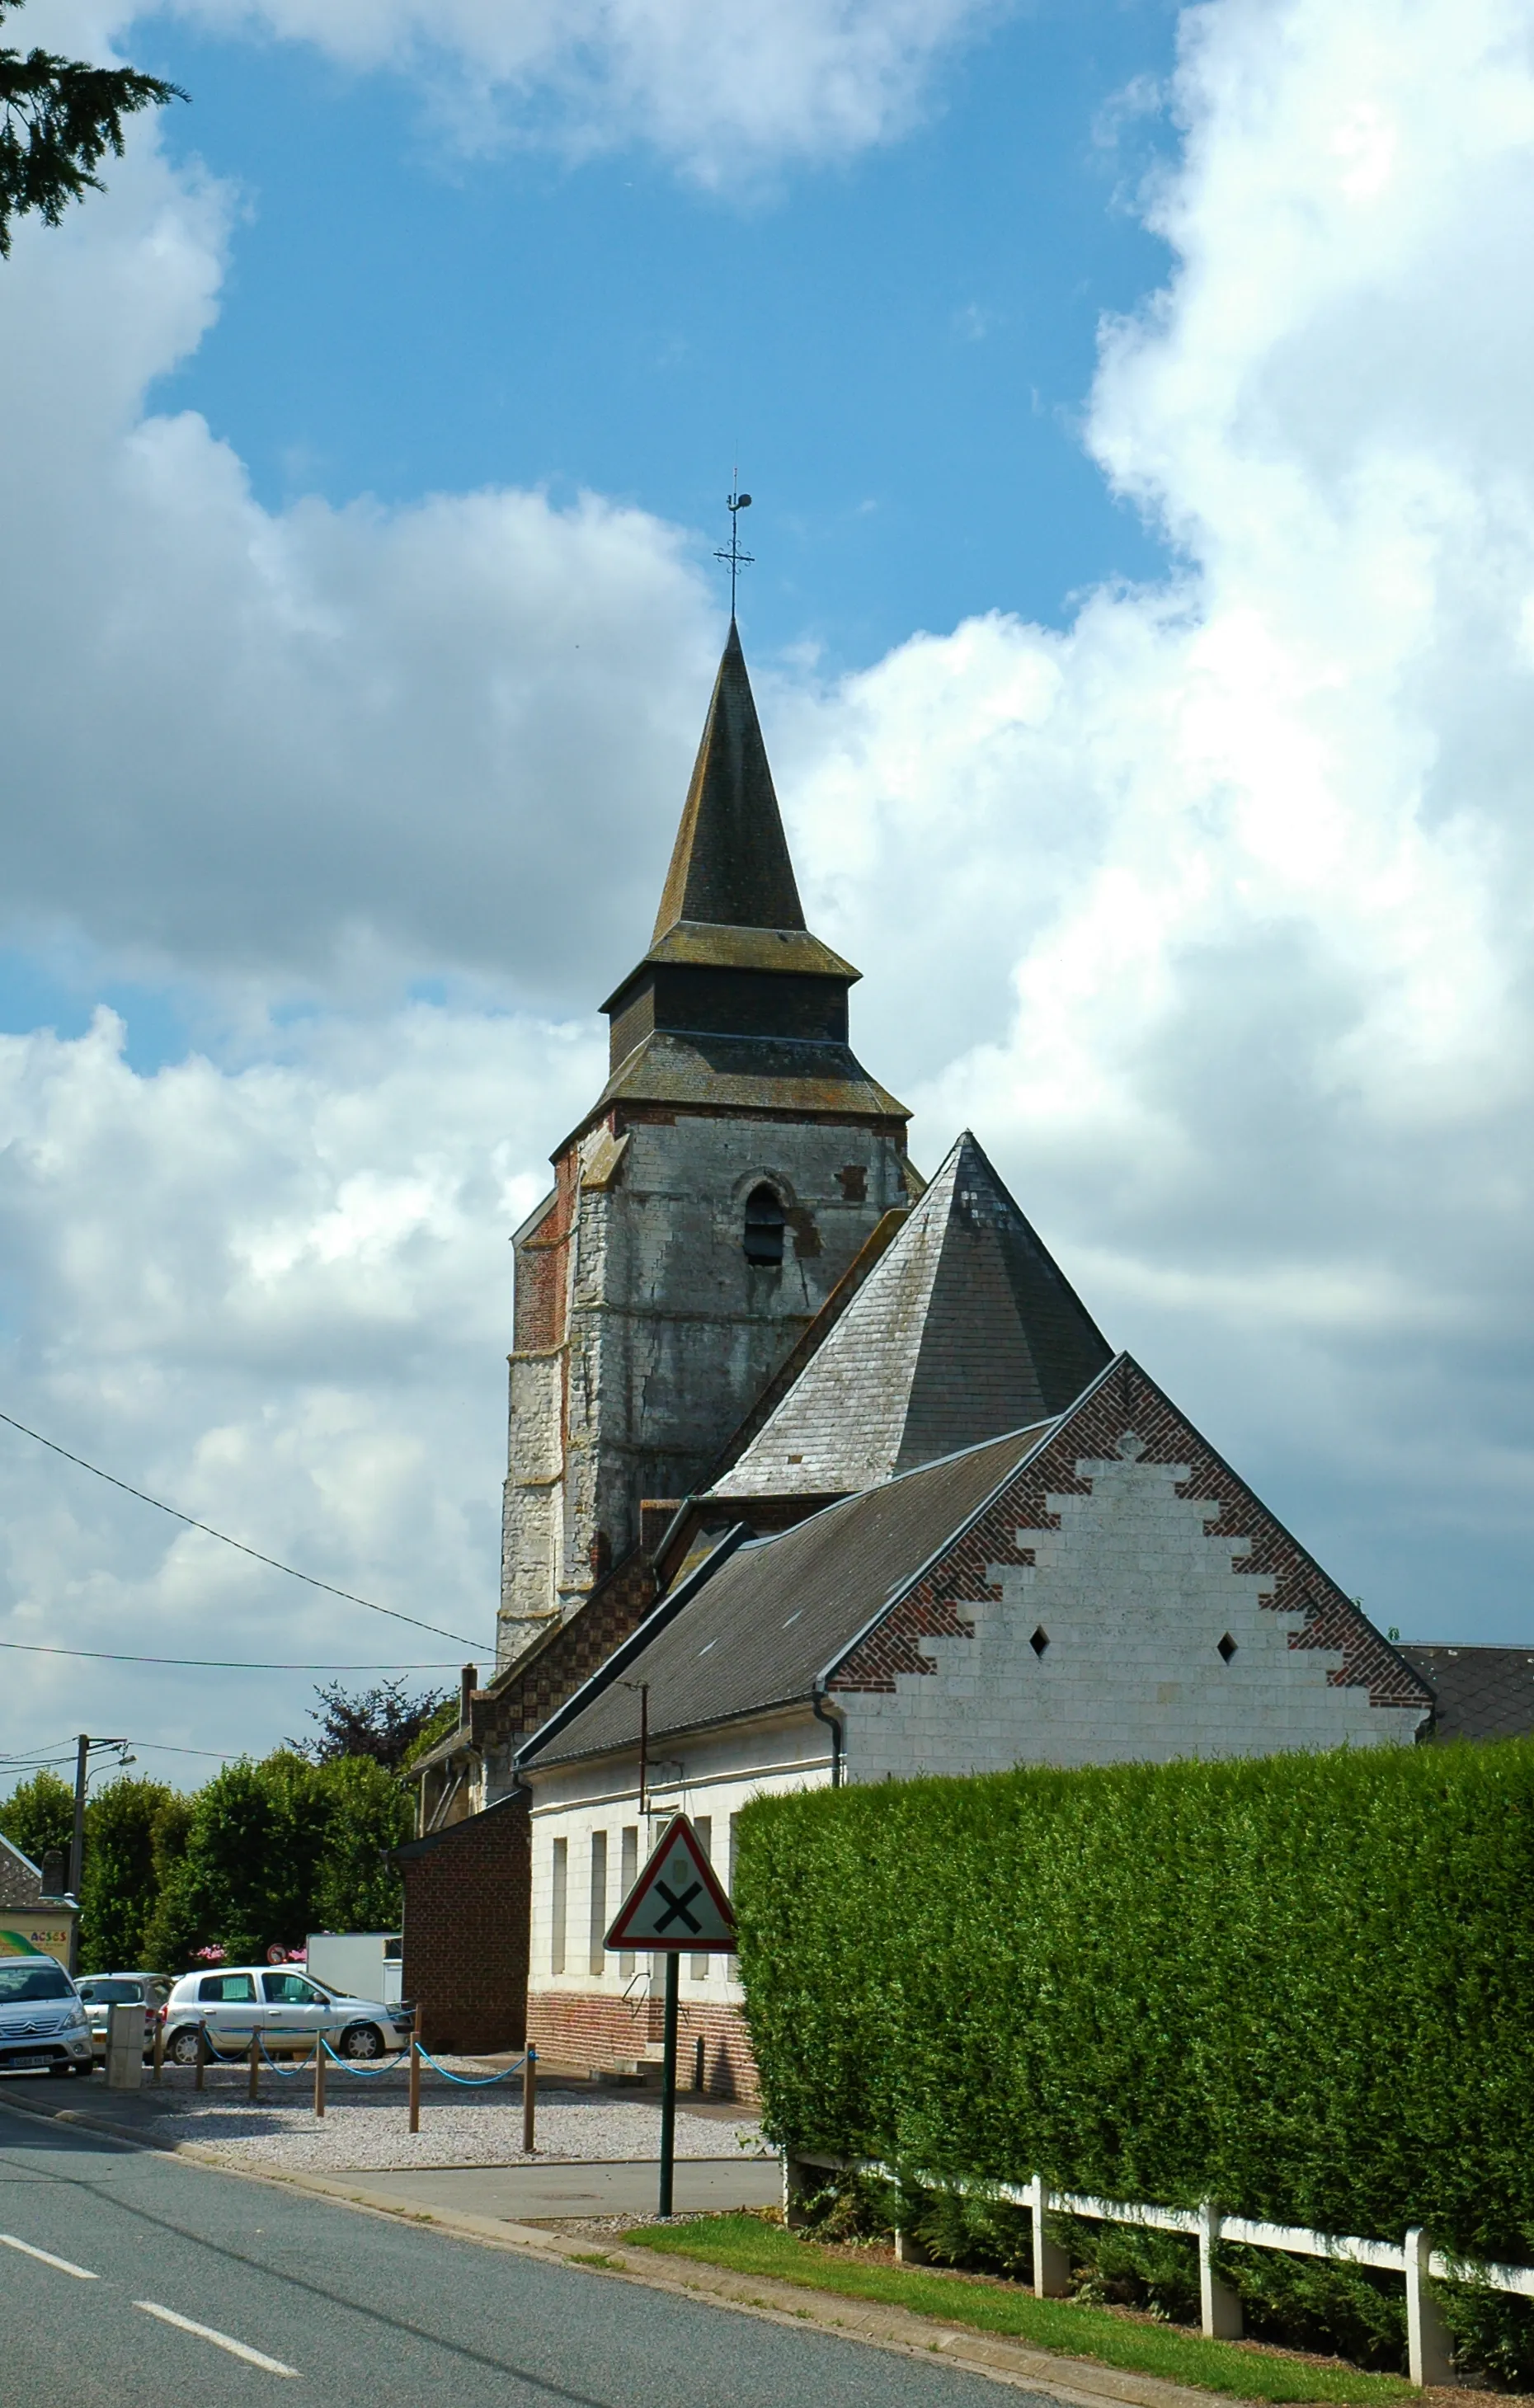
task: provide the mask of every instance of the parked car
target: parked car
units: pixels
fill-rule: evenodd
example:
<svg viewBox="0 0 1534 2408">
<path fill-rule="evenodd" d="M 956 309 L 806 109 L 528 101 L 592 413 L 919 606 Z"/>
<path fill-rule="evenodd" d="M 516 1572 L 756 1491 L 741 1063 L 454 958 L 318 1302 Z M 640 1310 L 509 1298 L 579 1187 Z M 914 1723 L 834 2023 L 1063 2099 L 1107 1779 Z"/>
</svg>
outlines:
<svg viewBox="0 0 1534 2408">
<path fill-rule="evenodd" d="M 85 2010 L 68 1972 L 51 1956 L 38 1955 L 0 1958 L 0 2071 L 45 2071 L 52 2076 L 89 2075 L 94 2063 Z"/>
<path fill-rule="evenodd" d="M 76 1985 L 84 2007 L 95 2053 L 105 2057 L 111 2005 L 143 2002 L 145 2009 L 145 2055 L 150 2056 L 160 2014 L 173 1987 L 173 1977 L 166 1974 L 140 1971 L 80 1976 Z"/>
<path fill-rule="evenodd" d="M 165 2009 L 166 2058 L 181 2066 L 196 2062 L 198 2026 L 206 2027 L 211 2050 L 232 2056 L 248 2047 L 252 2028 L 290 2039 L 323 2033 L 337 2054 L 359 2059 L 376 2057 L 408 2044 L 413 2020 L 409 2009 L 348 1996 L 294 1969 L 259 1966 L 187 1974 L 174 1985 Z"/>
</svg>

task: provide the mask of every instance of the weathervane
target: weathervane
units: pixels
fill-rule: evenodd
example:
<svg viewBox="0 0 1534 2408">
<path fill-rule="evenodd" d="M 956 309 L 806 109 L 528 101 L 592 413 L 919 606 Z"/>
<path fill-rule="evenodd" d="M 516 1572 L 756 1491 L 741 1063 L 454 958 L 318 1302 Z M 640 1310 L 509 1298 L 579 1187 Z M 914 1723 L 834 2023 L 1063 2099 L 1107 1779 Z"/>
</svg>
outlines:
<svg viewBox="0 0 1534 2408">
<path fill-rule="evenodd" d="M 731 619 L 735 619 L 738 568 L 753 564 L 753 556 L 738 547 L 738 512 L 752 506 L 752 494 L 737 490 L 728 496 L 726 505 L 732 516 L 731 540 L 729 547 L 716 549 L 714 556 L 729 566 L 731 574 Z"/>
</svg>

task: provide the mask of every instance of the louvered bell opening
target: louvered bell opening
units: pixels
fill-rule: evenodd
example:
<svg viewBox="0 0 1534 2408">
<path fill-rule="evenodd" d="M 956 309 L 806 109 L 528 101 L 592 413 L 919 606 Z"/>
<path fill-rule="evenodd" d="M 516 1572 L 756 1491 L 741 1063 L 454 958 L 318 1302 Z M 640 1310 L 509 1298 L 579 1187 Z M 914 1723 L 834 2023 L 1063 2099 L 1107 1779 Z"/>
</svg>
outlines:
<svg viewBox="0 0 1534 2408">
<path fill-rule="evenodd" d="M 743 1247 L 748 1263 L 756 1268 L 779 1268 L 783 1261 L 786 1215 L 783 1204 L 775 1191 L 764 1183 L 756 1188 L 746 1201 Z"/>
</svg>

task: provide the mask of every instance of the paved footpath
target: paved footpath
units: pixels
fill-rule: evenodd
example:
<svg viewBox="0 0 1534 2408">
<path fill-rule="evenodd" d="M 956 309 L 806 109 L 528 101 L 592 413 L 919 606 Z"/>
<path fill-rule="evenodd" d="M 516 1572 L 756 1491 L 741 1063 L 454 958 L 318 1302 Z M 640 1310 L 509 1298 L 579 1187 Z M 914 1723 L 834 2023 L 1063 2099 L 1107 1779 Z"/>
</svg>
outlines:
<svg viewBox="0 0 1534 2408">
<path fill-rule="evenodd" d="M 95 2137 L 16 2113 L 0 2113 L 0 2394 L 18 2408 L 166 2408 L 166 2402 L 268 2403 L 293 2381 L 331 2408 L 783 2408 L 808 2397 L 831 2408 L 996 2408 L 997 2390 L 982 2377 L 677 2297 L 580 2269 L 480 2245 Z"/>
</svg>

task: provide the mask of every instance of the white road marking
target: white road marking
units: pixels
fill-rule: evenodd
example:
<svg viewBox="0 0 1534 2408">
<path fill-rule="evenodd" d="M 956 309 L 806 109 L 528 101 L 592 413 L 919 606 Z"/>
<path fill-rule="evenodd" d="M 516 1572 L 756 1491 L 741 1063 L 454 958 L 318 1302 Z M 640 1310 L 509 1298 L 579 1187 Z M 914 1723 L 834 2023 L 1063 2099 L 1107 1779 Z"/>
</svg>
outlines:
<svg viewBox="0 0 1534 2408">
<path fill-rule="evenodd" d="M 134 2302 L 136 2307 L 165 2324 L 201 2338 L 237 2358 L 279 2376 L 298 2378 L 299 2371 L 216 2329 L 184 2316 L 158 2303 L 141 2299 Z"/>
<path fill-rule="evenodd" d="M 81 2280 L 95 2280 L 99 2277 L 93 2272 L 31 2244 L 12 2235 L 0 2232 L 0 2243 Z"/>
</svg>

